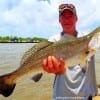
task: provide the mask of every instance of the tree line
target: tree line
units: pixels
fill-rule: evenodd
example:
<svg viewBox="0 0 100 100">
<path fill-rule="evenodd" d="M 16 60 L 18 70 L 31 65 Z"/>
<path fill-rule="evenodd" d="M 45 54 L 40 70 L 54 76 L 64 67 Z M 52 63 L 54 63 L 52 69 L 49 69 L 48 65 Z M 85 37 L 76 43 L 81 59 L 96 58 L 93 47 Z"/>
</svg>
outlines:
<svg viewBox="0 0 100 100">
<path fill-rule="evenodd" d="M 47 41 L 47 39 L 46 38 L 34 37 L 31 38 L 29 37 L 26 38 L 14 36 L 13 37 L 7 36 L 2 37 L 4 36 L 0 36 L 0 43 L 33 43 L 31 42 L 36 43 L 43 41 Z"/>
</svg>

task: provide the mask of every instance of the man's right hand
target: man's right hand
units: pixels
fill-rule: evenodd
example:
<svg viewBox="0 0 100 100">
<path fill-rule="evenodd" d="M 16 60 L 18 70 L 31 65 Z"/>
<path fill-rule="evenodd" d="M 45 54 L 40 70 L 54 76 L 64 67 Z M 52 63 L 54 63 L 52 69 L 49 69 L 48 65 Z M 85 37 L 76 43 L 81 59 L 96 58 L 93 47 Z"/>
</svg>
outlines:
<svg viewBox="0 0 100 100">
<path fill-rule="evenodd" d="M 48 58 L 43 60 L 42 65 L 44 70 L 49 73 L 60 74 L 64 74 L 64 72 L 66 71 L 65 64 L 65 63 L 62 57 L 61 59 L 60 57 L 59 61 L 53 56 L 48 56 Z"/>
</svg>

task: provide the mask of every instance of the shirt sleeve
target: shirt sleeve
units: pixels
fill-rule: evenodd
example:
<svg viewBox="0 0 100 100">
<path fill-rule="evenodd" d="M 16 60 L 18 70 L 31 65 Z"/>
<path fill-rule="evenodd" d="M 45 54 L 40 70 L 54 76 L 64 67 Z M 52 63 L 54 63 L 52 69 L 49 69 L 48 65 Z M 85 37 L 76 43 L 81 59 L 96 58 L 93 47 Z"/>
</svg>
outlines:
<svg viewBox="0 0 100 100">
<path fill-rule="evenodd" d="M 47 40 L 51 42 L 56 42 L 60 40 L 61 37 L 60 34 L 57 34 L 52 36 Z"/>
</svg>

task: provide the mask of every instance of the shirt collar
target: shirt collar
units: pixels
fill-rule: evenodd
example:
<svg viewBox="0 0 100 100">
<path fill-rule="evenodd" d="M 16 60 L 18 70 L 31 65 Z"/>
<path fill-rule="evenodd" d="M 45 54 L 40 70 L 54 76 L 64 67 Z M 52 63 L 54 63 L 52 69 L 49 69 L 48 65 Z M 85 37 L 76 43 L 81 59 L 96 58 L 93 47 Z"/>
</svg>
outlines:
<svg viewBox="0 0 100 100">
<path fill-rule="evenodd" d="M 79 36 L 78 35 L 78 32 L 76 30 L 76 34 L 75 37 Z M 64 34 L 64 32 L 61 32 L 61 36 L 65 35 Z"/>
</svg>

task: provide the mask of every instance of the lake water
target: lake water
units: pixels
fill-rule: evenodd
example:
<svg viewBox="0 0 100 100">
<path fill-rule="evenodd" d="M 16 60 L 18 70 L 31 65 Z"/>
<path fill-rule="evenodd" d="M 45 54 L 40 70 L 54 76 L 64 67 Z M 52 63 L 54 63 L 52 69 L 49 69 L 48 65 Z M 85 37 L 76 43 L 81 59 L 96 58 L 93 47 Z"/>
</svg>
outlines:
<svg viewBox="0 0 100 100">
<path fill-rule="evenodd" d="M 52 88 L 53 88 L 52 86 L 54 78 L 54 75 L 46 74 L 46 72 L 43 76 L 43 77 L 40 81 L 36 83 L 32 81 L 30 77 L 27 77 L 27 76 L 18 82 L 16 87 L 12 95 L 11 96 L 6 98 L 1 95 L 0 96 L 0 100 L 51 100 L 52 92 Z M 19 67 L 21 58 L 25 51 L 26 51 L 34 45 L 33 43 L 1 43 L 0 46 L 0 75 L 11 72 Z M 97 82 L 100 83 L 100 52 L 99 50 L 96 54 L 95 59 L 96 57 L 96 72 Z"/>
</svg>

